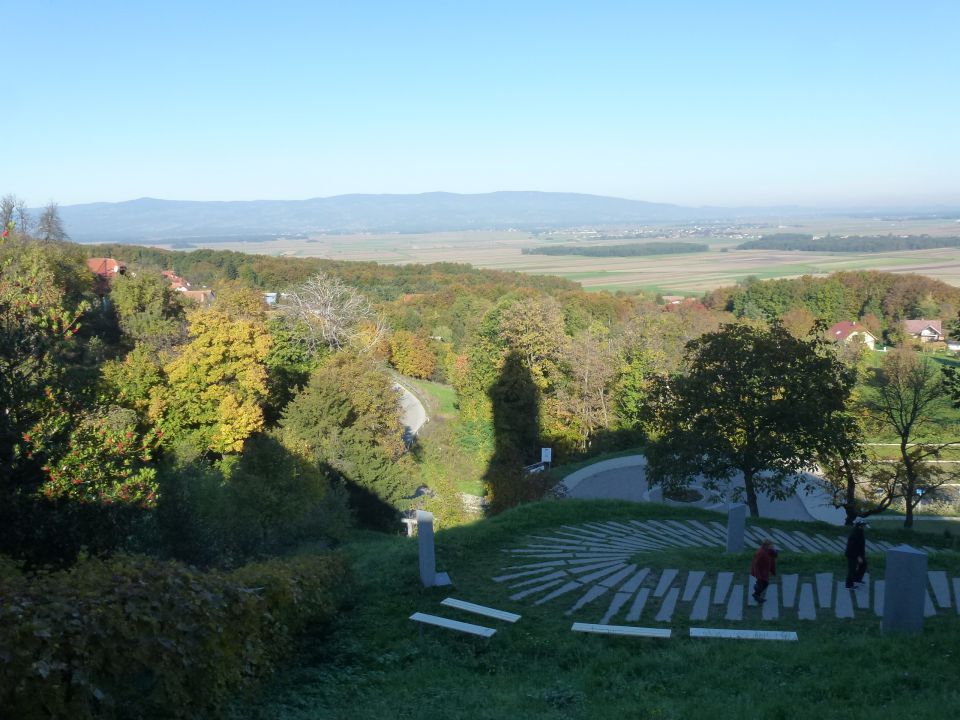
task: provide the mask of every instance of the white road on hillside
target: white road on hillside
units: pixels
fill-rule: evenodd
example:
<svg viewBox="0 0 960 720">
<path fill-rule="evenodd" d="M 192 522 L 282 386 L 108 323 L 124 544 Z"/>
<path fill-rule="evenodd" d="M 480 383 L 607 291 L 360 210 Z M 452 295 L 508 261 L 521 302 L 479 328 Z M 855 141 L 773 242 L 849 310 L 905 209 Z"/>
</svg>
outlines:
<svg viewBox="0 0 960 720">
<path fill-rule="evenodd" d="M 394 383 L 394 387 L 400 392 L 399 402 L 401 411 L 401 420 L 405 428 L 404 439 L 409 444 L 427 420 L 426 410 L 418 398 L 404 386 L 399 383 Z"/>
</svg>

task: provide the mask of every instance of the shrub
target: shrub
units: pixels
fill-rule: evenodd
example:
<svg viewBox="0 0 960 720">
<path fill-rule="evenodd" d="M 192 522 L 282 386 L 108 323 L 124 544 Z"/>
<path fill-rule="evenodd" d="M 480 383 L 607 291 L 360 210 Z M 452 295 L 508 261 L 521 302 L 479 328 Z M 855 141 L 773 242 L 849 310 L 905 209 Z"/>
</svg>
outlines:
<svg viewBox="0 0 960 720">
<path fill-rule="evenodd" d="M 57 717 L 83 718 L 190 717 L 217 715 L 232 695 L 272 669 L 303 628 L 328 622 L 349 593 L 349 576 L 343 557 L 334 554 L 273 561 L 245 567 L 232 574 L 207 573 L 179 564 L 138 556 L 118 556 L 110 560 L 85 559 L 71 569 L 29 576 L 0 573 L 0 704 L 6 716 L 26 719 Z"/>
</svg>

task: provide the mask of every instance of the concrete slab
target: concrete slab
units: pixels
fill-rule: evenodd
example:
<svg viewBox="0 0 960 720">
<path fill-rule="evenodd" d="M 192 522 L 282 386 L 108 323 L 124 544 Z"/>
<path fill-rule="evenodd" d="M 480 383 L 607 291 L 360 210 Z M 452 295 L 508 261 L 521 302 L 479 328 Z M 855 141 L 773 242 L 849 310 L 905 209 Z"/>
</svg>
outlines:
<svg viewBox="0 0 960 720">
<path fill-rule="evenodd" d="M 551 580 L 560 579 L 568 577 L 566 571 L 557 571 L 547 575 L 526 580 L 510 585 L 510 589 L 515 589 L 545 582 Z"/>
<path fill-rule="evenodd" d="M 662 573 L 659 581 L 653 593 L 653 597 L 660 597 L 664 595 L 678 574 L 678 569 L 665 569 Z"/>
<path fill-rule="evenodd" d="M 623 569 L 625 565 L 621 563 L 608 568 L 591 573 L 578 578 L 579 581 L 585 584 L 593 582 L 606 577 Z"/>
<path fill-rule="evenodd" d="M 608 592 L 608 588 L 597 585 L 589 587 L 586 593 L 581 596 L 574 605 L 569 608 L 565 614 L 568 616 L 597 599 Z"/>
<path fill-rule="evenodd" d="M 819 607 L 824 609 L 832 607 L 831 598 L 833 583 L 833 573 L 817 573 L 815 576 Z"/>
<path fill-rule="evenodd" d="M 704 585 L 700 589 L 693 606 L 690 616 L 690 620 L 706 620 L 709 612 L 711 586 Z"/>
<path fill-rule="evenodd" d="M 509 596 L 511 600 L 516 601 L 554 587 L 560 584 L 563 581 L 558 579 L 539 586 L 535 586 Z"/>
<path fill-rule="evenodd" d="M 765 601 L 762 606 L 762 620 L 777 620 L 779 617 L 779 592 L 777 584 L 771 584 L 765 592 Z"/>
<path fill-rule="evenodd" d="M 789 631 L 775 631 L 747 630 L 712 628 L 689 628 L 690 637 L 707 638 L 760 640 L 791 641 L 798 641 L 797 632 Z"/>
<path fill-rule="evenodd" d="M 440 603 L 442 605 L 508 622 L 513 623 L 517 622 L 521 617 L 521 615 L 484 606 L 453 598 L 446 598 Z"/>
<path fill-rule="evenodd" d="M 873 583 L 874 587 L 874 611 L 876 615 L 882 617 L 884 613 L 885 581 L 883 580 L 878 580 Z"/>
<path fill-rule="evenodd" d="M 577 632 L 611 635 L 617 635 L 637 637 L 664 638 L 670 638 L 672 633 L 672 629 L 656 628 L 649 628 L 628 626 L 603 625 L 583 623 L 574 623 L 571 628 L 572 631 Z"/>
<path fill-rule="evenodd" d="M 641 588 L 633 602 L 626 618 L 627 622 L 636 622 L 640 618 L 650 593 L 649 588 Z"/>
<path fill-rule="evenodd" d="M 853 593 L 854 591 L 845 587 L 845 581 L 837 581 L 836 593 L 835 616 L 838 618 L 852 619 L 854 617 L 853 602 Z"/>
<path fill-rule="evenodd" d="M 498 576 L 491 579 L 498 583 L 519 578 L 526 577 L 543 576 L 548 575 L 552 572 L 555 572 L 555 568 L 537 568 L 539 569 L 530 570 Z"/>
<path fill-rule="evenodd" d="M 945 608 L 950 608 L 950 593 L 947 575 L 945 571 L 928 571 L 928 578 L 938 607 Z"/>
<path fill-rule="evenodd" d="M 744 586 L 739 584 L 732 587 L 724 619 L 732 621 L 742 621 L 743 610 Z"/>
<path fill-rule="evenodd" d="M 799 576 L 795 574 L 782 575 L 781 583 L 783 594 L 782 602 L 784 608 L 793 608 L 795 602 Z"/>
<path fill-rule="evenodd" d="M 680 591 L 679 588 L 671 588 L 668 592 L 663 601 L 660 609 L 655 618 L 655 622 L 670 622 L 671 620 Z"/>
<path fill-rule="evenodd" d="M 689 571 L 681 599 L 684 602 L 689 602 L 693 599 L 696 592 L 705 575 L 705 571 Z"/>
<path fill-rule="evenodd" d="M 570 581 L 535 602 L 534 605 L 541 605 L 565 594 L 583 586 L 581 583 L 574 581 Z"/>
<path fill-rule="evenodd" d="M 714 604 L 723 604 L 725 600 L 735 574 L 731 572 L 719 572 L 717 576 L 717 581 L 713 600 Z"/>
<path fill-rule="evenodd" d="M 650 573 L 650 568 L 642 568 L 621 587 L 621 592 L 635 592 Z"/>
<path fill-rule="evenodd" d="M 466 623 L 424 613 L 416 612 L 408 619 L 414 621 L 483 637 L 491 637 L 496 631 L 495 629 L 470 623 Z"/>
<path fill-rule="evenodd" d="M 869 573 L 865 573 L 863 579 L 863 583 L 855 589 L 854 594 L 856 602 L 856 607 L 859 609 L 865 609 L 869 608 L 870 590 L 870 578 Z"/>
<path fill-rule="evenodd" d="M 601 581 L 600 584 L 605 587 L 614 587 L 618 585 L 636 570 L 636 565 L 632 564 Z"/>
<path fill-rule="evenodd" d="M 802 620 L 816 620 L 816 611 L 814 597 L 813 585 L 809 583 L 804 583 L 801 585 L 798 605 L 798 618 Z"/>
<path fill-rule="evenodd" d="M 609 624 L 609 622 L 621 609 L 626 602 L 632 597 L 633 593 L 631 592 L 617 592 L 609 605 L 606 612 L 600 621 L 600 624 Z"/>
</svg>

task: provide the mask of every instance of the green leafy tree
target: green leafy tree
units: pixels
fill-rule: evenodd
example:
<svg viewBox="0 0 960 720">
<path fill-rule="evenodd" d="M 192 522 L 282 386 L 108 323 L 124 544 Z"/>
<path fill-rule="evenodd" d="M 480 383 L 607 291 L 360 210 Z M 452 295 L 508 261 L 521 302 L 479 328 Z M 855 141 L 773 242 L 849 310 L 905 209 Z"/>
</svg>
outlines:
<svg viewBox="0 0 960 720">
<path fill-rule="evenodd" d="M 116 311 L 122 330 L 137 343 L 142 343 L 158 349 L 169 347 L 180 342 L 184 337 L 184 311 L 177 295 L 165 278 L 158 273 L 140 270 L 136 275 L 126 274 L 116 277 L 111 288 L 110 299 Z"/>
<path fill-rule="evenodd" d="M 658 402 L 652 415 L 657 437 L 648 449 L 648 475 L 653 482 L 671 486 L 686 486 L 699 472 L 714 486 L 740 472 L 743 476 L 747 503 L 753 516 L 758 516 L 758 493 L 781 499 L 796 491 L 803 470 L 812 466 L 819 451 L 834 432 L 845 410 L 857 376 L 833 355 L 821 339 L 805 340 L 797 339 L 776 323 L 768 329 L 728 324 L 687 344 L 689 371 L 661 385 Z"/>
<path fill-rule="evenodd" d="M 436 367 L 436 356 L 430 347 L 428 339 L 421 335 L 404 330 L 399 330 L 392 334 L 389 340 L 390 354 L 390 362 L 401 374 L 419 378 L 429 378 L 433 373 Z"/>
</svg>

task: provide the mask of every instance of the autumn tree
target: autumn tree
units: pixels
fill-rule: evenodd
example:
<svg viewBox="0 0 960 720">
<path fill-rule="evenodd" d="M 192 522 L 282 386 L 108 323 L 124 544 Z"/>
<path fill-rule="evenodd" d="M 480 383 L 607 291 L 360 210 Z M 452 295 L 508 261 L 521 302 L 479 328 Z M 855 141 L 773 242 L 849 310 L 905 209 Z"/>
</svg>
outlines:
<svg viewBox="0 0 960 720">
<path fill-rule="evenodd" d="M 778 323 L 766 329 L 733 324 L 692 341 L 687 345 L 688 372 L 661 384 L 658 402 L 651 415 L 657 436 L 647 450 L 648 474 L 652 482 L 669 486 L 685 486 L 701 472 L 713 488 L 742 472 L 747 503 L 753 516 L 758 516 L 758 494 L 781 499 L 795 492 L 800 482 L 800 473 L 814 464 L 818 451 L 835 430 L 855 382 L 855 373 L 838 361 L 820 339 L 803 340 L 795 338 Z"/>
<path fill-rule="evenodd" d="M 189 335 L 192 339 L 164 369 L 166 384 L 152 388 L 149 415 L 170 438 L 188 440 L 196 447 L 220 454 L 240 452 L 246 437 L 264 427 L 262 404 L 267 394 L 267 376 L 265 361 L 271 346 L 270 336 L 263 322 L 254 319 L 234 318 L 215 308 L 194 312 L 190 317 Z"/>
<path fill-rule="evenodd" d="M 868 406 L 884 428 L 893 432 L 899 440 L 899 458 L 893 465 L 892 485 L 905 506 L 905 527 L 912 527 L 914 512 L 924 493 L 931 491 L 954 479 L 957 474 L 944 470 L 941 464 L 937 463 L 943 450 L 955 442 L 918 442 L 927 427 L 936 422 L 937 414 L 948 404 L 950 384 L 956 376 L 952 371 L 946 384 L 937 364 L 908 349 L 897 349 L 887 354 L 882 367 L 878 372 L 878 386 L 875 393 L 867 399 Z"/>
<path fill-rule="evenodd" d="M 391 335 L 389 340 L 390 354 L 390 362 L 401 374 L 419 378 L 430 378 L 436 367 L 436 357 L 429 344 L 428 339 L 421 335 L 404 330 L 398 330 Z"/>
</svg>

